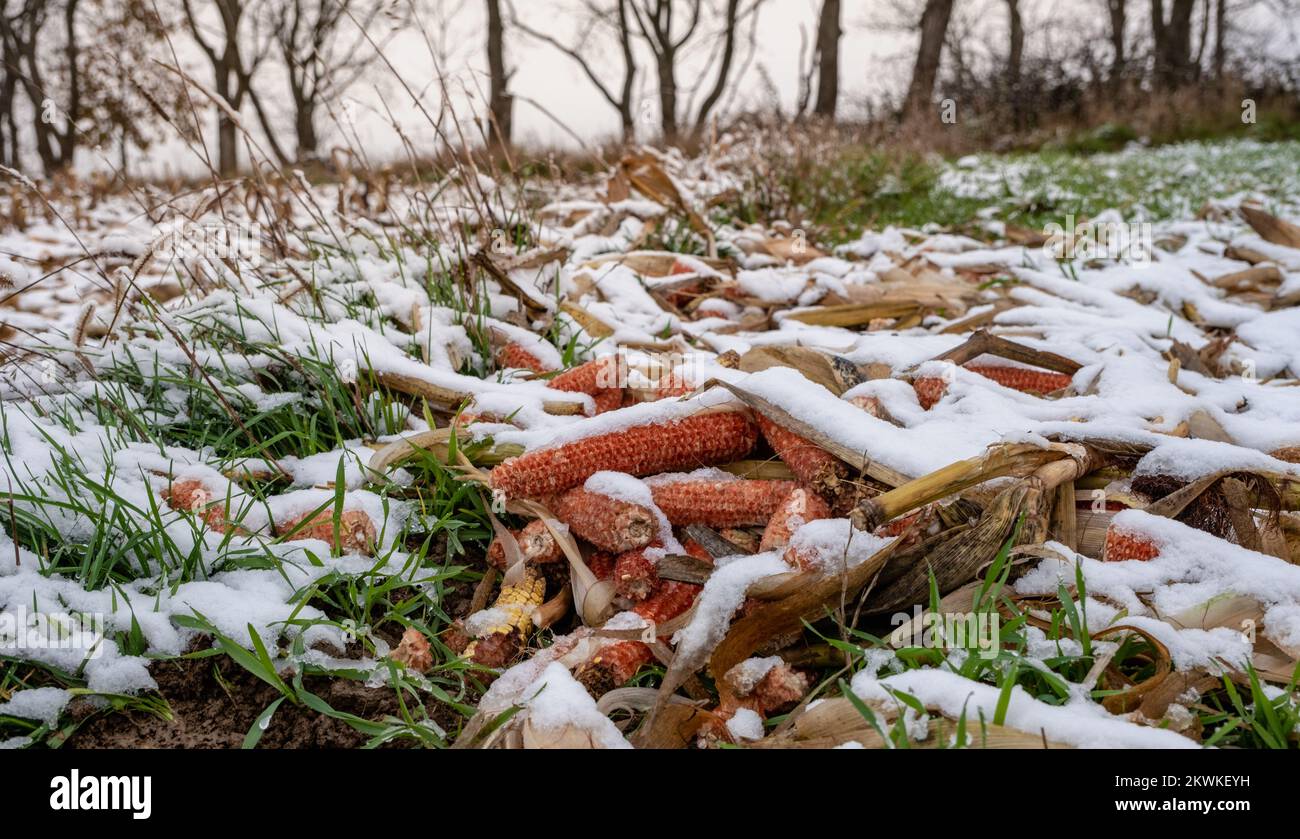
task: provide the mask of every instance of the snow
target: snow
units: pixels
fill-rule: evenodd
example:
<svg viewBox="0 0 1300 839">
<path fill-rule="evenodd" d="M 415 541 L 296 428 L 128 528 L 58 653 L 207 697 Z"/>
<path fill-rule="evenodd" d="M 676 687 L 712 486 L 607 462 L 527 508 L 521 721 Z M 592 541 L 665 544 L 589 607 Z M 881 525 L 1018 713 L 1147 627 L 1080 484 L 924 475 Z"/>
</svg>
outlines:
<svg viewBox="0 0 1300 839">
<path fill-rule="evenodd" d="M 586 689 L 574 679 L 563 665 L 553 662 L 546 666 L 540 677 L 524 691 L 530 697 L 526 703 L 527 722 L 536 729 L 551 732 L 563 731 L 567 729 L 579 731 L 589 737 L 594 748 L 631 749 L 630 745 L 610 719 L 603 715 Z"/>
<path fill-rule="evenodd" d="M 1005 726 L 1029 734 L 1040 735 L 1049 741 L 1082 748 L 1171 749 L 1197 747 L 1193 741 L 1173 732 L 1134 724 L 1108 714 L 1098 705 L 1088 702 L 1077 702 L 1064 706 L 1049 705 L 1034 698 L 1017 685 L 1012 688 L 1005 718 Z M 902 705 L 890 692 L 895 691 L 911 695 L 928 708 L 934 708 L 950 719 L 958 719 L 964 713 L 971 736 L 977 740 L 980 720 L 990 724 L 995 720 L 1000 696 L 999 688 L 969 680 L 954 673 L 933 669 L 907 671 L 880 679 L 858 673 L 851 682 L 851 689 L 859 698 L 889 707 Z"/>
<path fill-rule="evenodd" d="M 129 694 L 153 689 L 149 658 L 179 655 L 199 634 L 181 623 L 200 615 L 236 643 L 250 645 L 249 625 L 285 667 L 300 663 L 283 651 L 292 639 L 342 652 L 345 637 L 301 593 L 328 576 L 423 580 L 401 537 L 421 511 L 391 498 L 365 466 L 376 446 L 431 426 L 416 396 L 392 406 L 394 426 L 334 435 L 299 455 L 236 462 L 213 444 L 169 445 L 169 435 L 200 420 L 225 431 L 194 405 L 195 361 L 218 378 L 220 394 L 244 416 L 282 412 L 318 419 L 322 397 L 294 369 L 312 363 L 353 384 L 373 371 L 450 392 L 448 406 L 507 420 L 471 426 L 472 438 L 542 450 L 587 437 L 743 406 L 722 387 L 593 416 L 550 414 L 557 403 L 591 414 L 590 396 L 557 391 L 517 370 L 492 372 L 491 345 L 517 341 L 549 368 L 610 353 L 625 355 L 634 381 L 658 363 L 699 384 L 715 378 L 761 397 L 862 457 L 915 478 L 1004 442 L 1123 441 L 1147 448 L 1135 471 L 1190 480 L 1231 469 L 1300 479 L 1300 468 L 1270 454 L 1300 443 L 1300 311 L 1225 292 L 1204 281 L 1247 267 L 1225 245 L 1261 253 L 1283 272 L 1281 291 L 1300 289 L 1300 251 L 1264 242 L 1232 214 L 1246 200 L 1295 216 L 1295 177 L 1266 167 L 1239 185 L 1206 180 L 1209 217 L 1193 218 L 1200 201 L 1161 220 L 1150 210 L 1164 195 L 1143 196 L 1092 218 L 1120 229 L 1150 220 L 1154 253 L 1061 264 L 1044 251 L 1009 242 L 1001 215 L 1011 195 L 1077 205 L 1078 197 L 1023 159 L 969 156 L 941 168 L 940 186 L 991 204 L 979 215 L 988 243 L 935 228 L 868 230 L 833 252 L 796 266 L 761 252 L 764 241 L 791 231 L 722 224 L 715 231 L 719 253 L 741 255 L 735 276 L 689 254 L 643 251 L 678 273 L 650 277 L 626 258 L 659 225 L 678 224 L 678 211 L 639 197 L 606 204 L 598 185 L 564 186 L 526 227 L 539 248 L 568 248 L 568 257 L 508 272 L 528 302 L 490 279 L 466 301 L 441 286 L 477 246 L 411 244 L 391 230 L 432 216 L 458 230 L 489 222 L 454 184 L 437 204 L 398 188 L 384 220 L 335 211 L 337 193 L 309 185 L 323 216 L 292 207 L 290 256 L 252 271 L 205 263 L 198 285 L 157 261 L 139 265 L 137 285 L 119 302 L 102 278 L 66 269 L 10 300 L 0 315 L 15 353 L 0 375 L 0 473 L 21 512 L 73 545 L 102 540 L 102 519 L 121 523 L 109 540 L 147 533 L 171 547 L 165 560 L 139 549 L 124 579 L 96 587 L 47 567 L 49 559 L 0 536 L 0 619 L 26 610 L 84 612 L 103 616 L 104 634 L 91 658 L 85 648 L 20 649 L 6 638 L 0 651 L 84 676 L 91 691 Z M 1052 596 L 1082 568 L 1090 628 L 1126 623 L 1161 640 L 1179 669 L 1242 666 L 1252 652 L 1238 627 L 1175 626 L 1170 618 L 1224 596 L 1259 602 L 1263 635 L 1288 651 L 1300 649 L 1300 585 L 1295 566 L 1141 511 L 1125 511 L 1114 524 L 1155 540 L 1162 552 L 1150 562 L 1102 563 L 1059 546 L 1015 583 L 1018 593 Z M 602 745 L 627 745 L 566 671 L 608 641 L 578 630 L 500 676 L 481 703 L 484 710 L 522 703 L 537 730 L 580 729 Z M 1011 283 L 969 293 L 960 309 L 931 314 L 917 327 L 861 330 L 805 325 L 789 313 L 885 290 L 907 269 L 972 287 L 991 270 Z M 1047 401 L 935 359 L 969 337 L 941 331 L 958 317 L 992 313 L 989 331 L 1082 364 L 1067 395 Z M 752 584 L 791 570 L 776 552 L 721 560 L 701 592 L 693 618 L 673 636 L 679 662 L 699 664 L 720 641 Z M 1012 725 L 1075 745 L 1152 745 L 1178 735 L 1137 728 L 1082 699 L 1051 708 L 1016 692 Z M 812 347 L 888 373 L 838 396 L 785 367 L 747 373 L 720 363 L 719 354 L 767 346 Z M 77 208 L 78 235 L 94 253 L 137 255 L 188 220 L 172 211 L 156 226 L 125 198 L 108 196 L 97 207 Z M 985 709 L 991 690 L 940 670 L 904 672 L 890 650 L 870 650 L 853 687 L 878 699 L 884 686 L 913 688 L 949 715 L 967 699 Z M 0 234 L 0 285 L 21 287 L 82 252 L 70 230 L 37 219 L 25 230 Z M 324 541 L 276 542 L 273 526 L 332 504 L 341 488 L 344 510 L 365 512 L 381 536 L 373 556 L 354 551 L 337 557 Z M 826 519 L 799 527 L 790 546 L 831 574 L 869 559 L 890 540 L 853 530 L 847 519 Z M 1144 154 L 1184 180 L 1213 178 L 1227 157 L 1265 153 L 1249 143 L 1123 151 L 1090 161 L 1103 175 Z M 731 479 L 728 473 L 707 469 L 641 479 L 608 471 L 591 476 L 586 489 L 647 506 L 659 518 L 659 545 L 649 555 L 683 551 L 650 494 L 655 483 L 692 478 Z M 674 151 L 659 158 L 690 205 L 741 185 L 724 150 L 690 161 Z M 242 529 L 218 534 L 162 501 L 171 485 L 195 478 Z M 1204 351 L 1227 330 L 1236 331 L 1222 358 L 1242 375 L 1171 374 L 1167 356 L 1176 342 Z M 695 277 L 716 290 L 691 311 L 661 307 L 658 287 Z M 19 690 L 4 707 L 58 717 L 58 695 Z M 149 434 L 125 430 L 94 407 L 110 397 L 141 419 Z M 615 330 L 592 336 L 569 314 L 556 314 L 561 295 Z M 943 378 L 948 392 L 924 411 L 908 379 Z M 749 686 L 775 664 L 771 657 L 745 661 L 731 676 Z M 286 474 L 263 501 L 248 482 L 249 471 Z M 1194 417 L 1220 426 L 1229 442 L 1198 438 L 1187 426 Z M 746 711 L 728 723 L 737 740 L 764 733 Z M 1027 660 L 1050 656 L 1057 643 L 1033 631 Z M 144 655 L 128 655 L 115 639 L 137 626 Z M 467 618 L 472 635 L 501 618 L 490 607 Z M 159 392 L 124 384 L 114 369 L 137 370 Z M 877 398 L 891 419 L 875 419 L 849 400 Z M 140 292 L 159 293 L 156 318 L 142 307 Z M 606 626 L 641 626 L 641 618 L 625 611 Z M 200 207 L 212 194 L 200 189 L 182 207 Z M 334 237 L 346 259 L 319 243 Z"/>
<path fill-rule="evenodd" d="M 67 690 L 51 687 L 25 689 L 14 692 L 8 701 L 0 702 L 0 716 L 10 716 L 39 721 L 50 726 L 55 725 L 64 708 L 72 698 L 72 694 Z"/>
<path fill-rule="evenodd" d="M 738 742 L 761 740 L 764 735 L 764 722 L 757 712 L 747 708 L 739 708 L 726 723 L 726 727 L 730 735 Z"/>
</svg>

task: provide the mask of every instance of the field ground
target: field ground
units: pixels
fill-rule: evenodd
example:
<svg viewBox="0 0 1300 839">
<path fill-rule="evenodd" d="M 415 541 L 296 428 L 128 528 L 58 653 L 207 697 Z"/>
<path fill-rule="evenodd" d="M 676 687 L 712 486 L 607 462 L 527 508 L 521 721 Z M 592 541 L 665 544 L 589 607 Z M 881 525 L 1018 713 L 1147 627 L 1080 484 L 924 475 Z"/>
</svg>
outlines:
<svg viewBox="0 0 1300 839">
<path fill-rule="evenodd" d="M 0 745 L 17 748 L 130 746 L 447 747 L 469 732 L 493 745 L 632 741 L 665 677 L 716 717 L 693 722 L 706 744 L 1012 745 L 1296 747 L 1299 728 L 1300 578 L 1296 496 L 1300 439 L 1300 250 L 1252 230 L 1238 213 L 1244 202 L 1278 218 L 1300 218 L 1300 143 L 1235 140 L 1085 154 L 1057 151 L 943 161 L 843 148 L 739 142 L 706 158 L 630 155 L 614 174 L 568 183 L 457 168 L 431 184 L 250 182 L 226 192 L 62 194 L 45 204 L 23 189 L 25 222 L 0 233 L 0 277 L 6 278 L 0 443 L 9 490 L 1 507 L 0 634 Z M 746 392 L 844 461 L 865 446 L 867 468 L 845 474 L 857 510 L 890 493 L 884 470 L 911 480 L 988 452 L 1028 464 L 900 508 L 893 528 L 850 529 L 849 506 L 835 507 L 790 544 L 821 556 L 805 568 L 781 546 L 653 585 L 701 598 L 678 624 L 671 666 L 648 656 L 620 695 L 593 689 L 602 642 L 584 622 L 636 630 L 639 599 L 622 589 L 607 611 L 563 593 L 614 593 L 586 542 L 587 582 L 571 559 L 526 568 L 555 613 L 510 612 L 484 556 L 495 534 L 525 526 L 529 509 L 502 510 L 478 475 L 521 451 L 737 406 L 721 387 L 676 400 L 715 378 Z M 924 543 L 923 556 L 979 555 L 963 577 L 923 570 L 801 605 L 792 634 L 751 587 L 797 571 L 811 593 L 826 579 L 855 579 Z M 982 328 L 1033 350 L 994 369 L 1040 366 L 1045 352 L 1067 357 L 1051 393 L 1019 390 L 940 359 Z M 1154 255 L 1050 257 L 1040 247 L 1045 226 L 1098 218 L 1151 226 Z M 998 643 L 891 645 L 891 614 L 918 606 L 998 622 Z M 584 421 L 602 392 L 546 388 L 552 374 L 619 348 L 632 369 L 614 410 Z M 857 377 L 832 396 L 808 379 L 819 361 L 755 370 L 733 362 L 759 349 L 793 345 L 850 363 Z M 751 471 L 808 481 L 767 430 L 740 458 Z M 249 252 L 216 251 L 201 231 L 185 251 L 159 233 L 234 225 L 257 238 Z M 13 627 L 36 615 L 62 615 L 70 642 L 58 648 L 26 646 Z M 1042 474 L 1044 453 L 1082 466 L 1035 502 L 1020 482 Z M 768 706 L 733 682 L 747 674 L 795 692 Z M 630 505 L 658 484 L 607 479 L 612 498 Z M 88 654 L 73 617 L 101 615 L 104 637 Z M 671 396 L 654 373 L 661 352 L 681 363 Z M 1119 536 L 1153 553 L 1104 563 Z M 1103 491 L 1101 533 L 1085 533 L 1092 491 Z M 704 668 L 719 650 L 750 663 L 736 671 Z M 763 637 L 740 652 L 734 628 L 749 620 Z M 1172 513 L 1151 509 L 1179 490 L 1191 495 Z M 855 304 L 868 314 L 844 323 L 826 312 Z"/>
</svg>

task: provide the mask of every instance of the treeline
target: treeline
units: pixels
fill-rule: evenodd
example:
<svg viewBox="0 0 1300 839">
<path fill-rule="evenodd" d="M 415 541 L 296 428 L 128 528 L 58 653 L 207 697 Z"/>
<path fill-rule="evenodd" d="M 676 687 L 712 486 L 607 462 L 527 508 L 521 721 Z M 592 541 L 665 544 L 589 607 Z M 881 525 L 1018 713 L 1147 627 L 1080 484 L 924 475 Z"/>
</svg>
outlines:
<svg viewBox="0 0 1300 839">
<path fill-rule="evenodd" d="M 125 168 L 129 149 L 146 150 L 162 137 L 179 137 L 216 172 L 232 176 L 251 153 L 284 166 L 322 157 L 324 138 L 336 136 L 350 119 L 348 92 L 378 66 L 402 78 L 386 48 L 403 31 L 433 42 L 432 31 L 469 14 L 478 22 L 471 63 L 483 70 L 461 86 L 481 107 L 480 135 L 490 143 L 509 144 L 516 132 L 515 54 L 523 47 L 550 49 L 574 65 L 617 118 L 624 141 L 655 136 L 670 144 L 703 138 L 722 115 L 762 106 L 736 102 L 741 78 L 766 71 L 757 22 L 777 0 L 52 0 L 0 0 L 0 164 L 52 174 L 70 166 L 79 152 L 91 150 Z M 907 61 L 910 78 L 897 97 L 877 96 L 867 118 L 900 122 L 941 119 L 941 103 L 1006 118 L 1014 130 L 1025 130 L 1091 96 L 1121 97 L 1232 83 L 1294 93 L 1297 86 L 1295 61 L 1263 54 L 1247 23 L 1255 17 L 1294 26 L 1300 0 L 1092 0 L 1066 4 L 1076 20 L 1096 21 L 1078 31 L 1054 16 L 1052 3 L 1025 0 L 823 0 L 807 4 L 805 21 L 783 37 L 800 39 L 798 95 L 793 107 L 769 106 L 782 119 L 831 121 L 844 115 L 845 36 L 866 31 L 894 32 L 915 51 Z M 400 80 L 417 103 L 431 83 L 447 88 L 447 78 Z"/>
</svg>

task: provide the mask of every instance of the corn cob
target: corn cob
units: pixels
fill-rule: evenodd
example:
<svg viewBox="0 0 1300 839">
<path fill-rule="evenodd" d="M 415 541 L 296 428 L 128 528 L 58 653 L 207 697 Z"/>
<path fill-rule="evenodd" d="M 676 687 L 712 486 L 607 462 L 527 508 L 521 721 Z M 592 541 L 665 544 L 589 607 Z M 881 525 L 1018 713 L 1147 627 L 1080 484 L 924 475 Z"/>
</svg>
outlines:
<svg viewBox="0 0 1300 839">
<path fill-rule="evenodd" d="M 848 401 L 855 406 L 860 408 L 870 415 L 878 419 L 887 419 L 887 413 L 878 397 L 861 395 L 850 398 Z"/>
<path fill-rule="evenodd" d="M 921 406 L 924 410 L 928 410 L 940 401 L 947 392 L 947 384 L 943 379 L 936 377 L 920 377 L 912 380 L 912 385 Z"/>
<path fill-rule="evenodd" d="M 828 498 L 838 498 L 848 487 L 849 467 L 845 463 L 812 442 L 780 426 L 764 416 L 758 415 L 758 421 L 764 437 L 781 460 L 789 466 L 799 480 L 809 485 L 818 493 Z"/>
<path fill-rule="evenodd" d="M 1009 388 L 1032 394 L 1043 394 L 1050 393 L 1070 385 L 1073 379 L 1067 374 L 1038 369 L 1003 366 L 979 365 L 964 368 Z M 928 410 L 947 393 L 947 383 L 939 377 L 921 377 L 913 380 L 912 384 L 922 408 Z"/>
<path fill-rule="evenodd" d="M 681 542 L 686 554 L 695 558 L 713 564 L 714 558 L 705 547 L 695 540 L 688 537 L 683 537 Z"/>
<path fill-rule="evenodd" d="M 550 368 L 533 353 L 518 342 L 510 341 L 498 349 L 495 353 L 495 359 L 498 365 L 503 368 L 514 368 L 528 370 L 538 374 L 550 372 Z"/>
<path fill-rule="evenodd" d="M 733 709 L 740 707 L 749 708 L 765 716 L 782 709 L 802 699 L 810 687 L 808 677 L 783 661 L 774 664 L 757 680 L 746 679 L 743 670 L 746 662 L 734 666 L 723 678 L 723 685 L 727 688 L 724 706 Z"/>
<path fill-rule="evenodd" d="M 208 528 L 217 533 L 224 533 L 233 528 L 237 532 L 245 532 L 237 524 L 228 520 L 225 514 L 223 503 L 214 503 L 214 493 L 210 490 L 198 479 L 185 479 L 173 483 L 161 493 L 163 500 L 175 510 L 189 512 L 202 519 Z"/>
<path fill-rule="evenodd" d="M 431 647 L 427 638 L 418 630 L 413 627 L 408 627 L 404 633 L 397 647 L 392 650 L 388 657 L 417 672 L 425 672 L 433 666 Z"/>
<path fill-rule="evenodd" d="M 648 645 L 639 641 L 620 641 L 601 648 L 593 658 L 579 666 L 574 677 L 596 697 L 627 683 L 642 666 L 652 662 L 655 658 Z M 658 625 L 678 616 L 690 608 L 701 590 L 701 586 L 675 581 L 664 581 L 654 596 L 635 605 L 632 610 L 651 623 Z"/>
<path fill-rule="evenodd" d="M 613 579 L 617 593 L 635 601 L 644 601 L 657 591 L 660 585 L 660 580 L 654 563 L 646 557 L 644 550 L 633 550 L 621 554 L 616 558 L 613 571 Z"/>
<path fill-rule="evenodd" d="M 1122 532 L 1112 525 L 1107 532 L 1103 556 L 1103 561 L 1150 560 L 1159 555 L 1159 547 L 1152 541 L 1140 536 L 1130 533 Z"/>
<path fill-rule="evenodd" d="M 595 403 L 595 413 L 599 414 L 620 407 L 622 403 L 623 391 L 617 380 L 617 372 L 614 366 L 616 360 L 611 356 L 605 356 L 574 367 L 556 376 L 548 382 L 547 386 L 560 391 L 582 393 L 592 396 Z"/>
<path fill-rule="evenodd" d="M 1272 457 L 1289 463 L 1300 464 L 1300 446 L 1292 446 L 1276 449 L 1270 453 Z"/>
<path fill-rule="evenodd" d="M 613 576 L 615 557 L 607 552 L 596 551 L 586 558 L 587 564 L 593 575 L 600 581 L 610 580 Z"/>
<path fill-rule="evenodd" d="M 308 521 L 306 514 L 286 521 L 275 523 L 275 532 L 280 535 L 292 533 L 288 541 L 298 541 L 316 539 L 330 543 L 338 550 L 352 550 L 369 553 L 376 543 L 376 529 L 368 514 L 360 510 L 344 511 L 340 517 L 336 542 L 333 511 L 323 509 Z"/>
<path fill-rule="evenodd" d="M 521 529 L 513 532 L 524 560 L 527 565 L 552 563 L 561 561 L 564 557 L 561 549 L 549 530 L 541 520 L 533 520 Z M 507 563 L 504 547 L 498 539 L 494 539 L 488 549 L 487 560 L 492 567 L 504 569 Z"/>
<path fill-rule="evenodd" d="M 700 524 L 718 528 L 765 524 L 796 485 L 794 481 L 734 480 L 707 480 L 686 479 L 666 482 L 651 482 L 653 500 L 672 524 L 681 526 Z"/>
<path fill-rule="evenodd" d="M 1073 377 L 1064 373 L 1019 367 L 986 365 L 976 366 L 970 365 L 965 368 L 1005 386 L 1025 393 L 1042 394 L 1050 393 L 1068 386 L 1072 383 Z"/>
<path fill-rule="evenodd" d="M 827 503 L 815 493 L 797 486 L 787 496 L 769 522 L 764 532 L 760 545 L 760 551 L 767 551 L 788 545 L 793 534 L 797 529 L 807 522 L 831 517 L 831 511 Z"/>
<path fill-rule="evenodd" d="M 738 411 L 713 411 L 674 421 L 648 424 L 585 438 L 558 446 L 537 450 L 506 460 L 491 472 L 491 487 L 513 497 L 542 497 L 564 491 L 581 483 L 598 471 L 609 470 L 640 476 L 694 468 L 742 458 L 752 449 L 756 439 L 756 429 L 746 414 Z"/>
<path fill-rule="evenodd" d="M 501 622 L 492 626 L 482 633 L 465 648 L 463 656 L 483 666 L 495 668 L 504 667 L 520 653 L 532 628 L 532 615 L 534 610 L 544 602 L 545 580 L 535 569 L 526 568 L 523 579 L 516 585 L 504 585 L 491 608 L 504 613 Z"/>
<path fill-rule="evenodd" d="M 655 538 L 657 530 L 656 518 L 652 511 L 640 505 L 576 487 L 547 500 L 546 504 L 558 519 L 567 525 L 574 534 L 602 550 L 618 554 L 644 547 Z"/>
<path fill-rule="evenodd" d="M 730 689 L 723 693 L 721 703 L 713 712 L 713 718 L 699 734 L 701 744 L 707 745 L 719 740 L 731 740 L 730 734 L 726 730 L 726 723 L 741 709 L 752 710 L 764 719 L 798 703 L 811 687 L 809 677 L 783 662 L 774 666 L 755 684 L 738 687 L 732 679 L 737 668 L 733 668 L 724 679 Z"/>
</svg>

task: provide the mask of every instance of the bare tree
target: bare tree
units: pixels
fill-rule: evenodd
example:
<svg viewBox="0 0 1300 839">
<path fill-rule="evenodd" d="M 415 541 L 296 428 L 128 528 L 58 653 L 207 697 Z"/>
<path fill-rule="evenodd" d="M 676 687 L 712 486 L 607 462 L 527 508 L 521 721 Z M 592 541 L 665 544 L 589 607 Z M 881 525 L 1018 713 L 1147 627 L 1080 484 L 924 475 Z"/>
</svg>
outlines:
<svg viewBox="0 0 1300 839">
<path fill-rule="evenodd" d="M 270 12 L 275 42 L 285 68 L 293 114 L 297 160 L 316 158 L 319 145 L 317 118 L 321 107 L 337 100 L 378 57 L 378 51 L 367 42 L 367 31 L 375 27 L 385 4 L 380 0 L 279 0 Z M 274 131 L 264 119 L 263 127 L 268 135 Z M 390 25 L 388 37 L 395 31 Z"/>
<path fill-rule="evenodd" d="M 1216 80 L 1221 80 L 1223 76 L 1226 58 L 1226 30 L 1227 26 L 1226 5 L 1226 0 L 1215 0 L 1215 26 L 1214 45 L 1212 61 L 1213 65 L 1213 75 Z"/>
<path fill-rule="evenodd" d="M 1152 20 L 1156 79 L 1165 88 L 1176 86 L 1189 80 L 1192 75 L 1191 46 L 1191 24 L 1196 0 L 1172 0 L 1170 12 L 1166 18 L 1163 0 L 1151 0 L 1151 16 Z"/>
<path fill-rule="evenodd" d="M 256 107 L 260 108 L 260 100 L 249 96 L 253 74 L 270 49 L 261 36 L 259 14 L 260 0 L 212 0 L 220 25 L 212 32 L 195 10 L 193 0 L 182 0 L 185 21 L 191 35 L 211 65 L 213 72 L 213 91 L 234 113 L 239 114 L 246 97 L 252 98 Z M 238 168 L 238 130 L 236 124 L 223 109 L 218 108 L 216 117 L 219 173 L 225 177 L 233 176 Z M 284 158 L 273 133 L 268 132 L 268 139 L 277 157 Z M 246 41 L 253 44 L 248 56 L 244 54 Z"/>
<path fill-rule="evenodd" d="M 633 33 L 630 27 L 629 0 L 614 0 L 608 3 L 597 0 L 586 0 L 580 13 L 577 30 L 571 41 L 566 42 L 540 29 L 530 26 L 521 19 L 513 6 L 509 5 L 511 26 L 529 36 L 552 46 L 575 62 L 605 101 L 618 112 L 623 141 L 632 141 L 635 136 L 633 105 L 633 93 L 638 67 L 632 45 Z M 604 45 L 595 37 L 599 34 L 612 34 L 619 48 L 622 66 L 622 74 L 617 88 L 608 80 L 604 68 L 590 53 L 597 52 L 603 59 Z"/>
<path fill-rule="evenodd" d="M 164 25 L 145 0 L 6 0 L 0 7 L 0 49 L 4 62 L 4 76 L 0 83 L 0 158 L 16 164 L 21 156 L 16 98 L 20 91 L 30 103 L 30 128 L 42 169 L 49 175 L 71 165 L 78 149 L 115 141 L 121 146 L 124 160 L 128 143 L 142 147 L 148 144 L 147 117 L 160 89 L 148 66 L 148 50 L 162 39 Z M 85 43 L 93 43 L 96 49 L 82 49 Z"/>
<path fill-rule="evenodd" d="M 823 0 L 819 21 L 816 47 L 818 55 L 818 88 L 814 111 L 816 115 L 832 120 L 835 116 L 839 87 L 839 44 L 842 34 L 841 21 L 841 0 Z"/>
<path fill-rule="evenodd" d="M 19 0 L 12 10 L 6 2 L 2 31 L 13 72 L 32 106 L 36 150 L 44 170 L 48 175 L 70 164 L 77 144 L 76 121 L 81 112 L 82 70 L 79 42 L 75 29 L 79 0 Z M 53 98 L 54 89 L 45 74 L 50 65 L 46 60 L 46 51 L 58 54 L 63 84 L 59 100 Z M 60 44 L 51 50 L 50 44 Z"/>
<path fill-rule="evenodd" d="M 508 91 L 509 74 L 506 68 L 504 48 L 504 26 L 500 0 L 486 0 L 488 24 L 486 49 L 489 67 L 489 107 L 491 118 L 490 135 L 499 145 L 507 145 L 511 142 L 512 130 L 512 98 Z"/>
<path fill-rule="evenodd" d="M 662 134 L 665 141 L 671 143 L 680 140 L 682 120 L 691 118 L 679 112 L 679 87 L 676 74 L 680 56 L 700 30 L 706 15 L 706 3 L 700 0 L 629 0 L 629 6 L 640 37 L 652 54 L 656 72 Z M 728 85 L 737 53 L 737 39 L 741 20 L 756 15 L 764 0 L 750 0 L 747 5 L 741 0 L 724 0 L 716 14 L 719 19 L 717 60 L 710 86 L 689 124 L 691 133 L 696 135 L 703 130 L 710 115 L 719 102 Z"/>
<path fill-rule="evenodd" d="M 0 0 L 0 142 L 0 164 L 15 167 L 20 167 L 18 139 L 19 129 L 15 110 L 21 71 L 15 36 L 25 4 L 15 4 L 11 7 L 9 0 Z"/>
<path fill-rule="evenodd" d="M 1023 22 L 1019 4 L 1019 0 L 1007 0 L 1008 12 L 1009 38 L 1007 68 L 1007 82 L 1010 95 L 1014 97 L 1020 84 L 1022 71 L 1025 35 Z"/>
<path fill-rule="evenodd" d="M 1127 57 L 1126 46 L 1126 33 L 1127 15 L 1126 0 L 1106 0 L 1109 19 L 1109 27 L 1108 32 L 1112 50 L 1112 57 L 1110 71 L 1110 80 L 1117 81 L 1125 74 Z"/>
<path fill-rule="evenodd" d="M 931 105 L 946 33 L 953 9 L 954 0 L 927 0 L 919 24 L 921 37 L 913 72 L 904 108 L 905 115 L 916 115 L 928 109 Z"/>
</svg>

